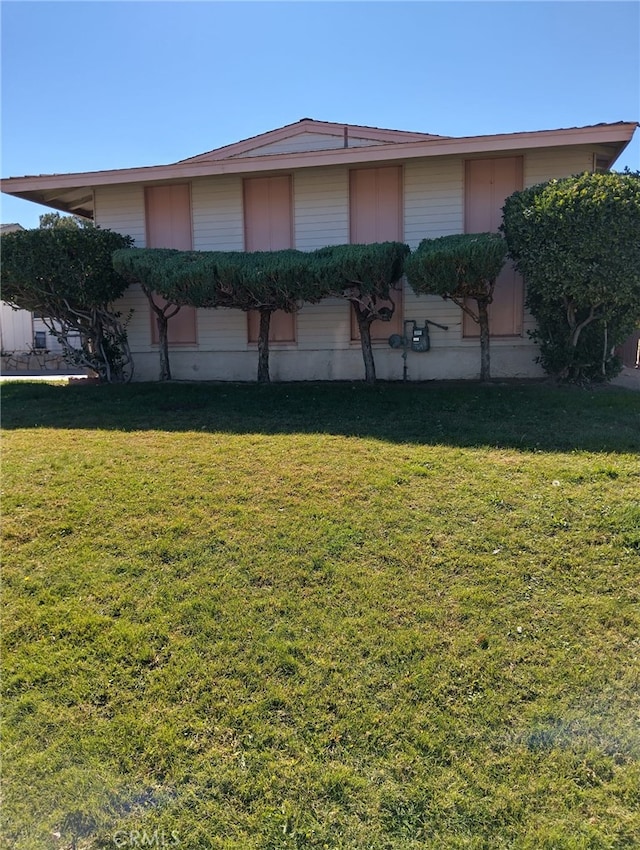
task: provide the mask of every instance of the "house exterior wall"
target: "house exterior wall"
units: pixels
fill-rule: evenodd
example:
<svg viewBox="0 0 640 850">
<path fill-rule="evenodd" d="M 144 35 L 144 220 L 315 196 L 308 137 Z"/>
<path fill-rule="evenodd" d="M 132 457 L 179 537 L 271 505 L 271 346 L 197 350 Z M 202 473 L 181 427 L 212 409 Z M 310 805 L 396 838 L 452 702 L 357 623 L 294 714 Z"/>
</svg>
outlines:
<svg viewBox="0 0 640 850">
<path fill-rule="evenodd" d="M 50 331 L 44 321 L 25 310 L 15 310 L 8 304 L 0 301 L 0 347 L 3 353 L 26 353 L 37 349 L 54 354 L 61 354 L 63 350 L 62 346 L 58 340 Z M 44 346 L 35 344 L 44 338 Z"/>
<path fill-rule="evenodd" d="M 95 224 L 101 227 L 110 229 L 133 238 L 137 247 L 146 247 L 145 224 L 145 197 L 143 184 L 121 185 L 114 185 L 101 187 L 94 192 L 95 214 Z"/>
<path fill-rule="evenodd" d="M 296 343 L 271 347 L 270 366 L 272 380 L 358 380 L 364 375 L 360 344 L 351 340 L 350 305 L 339 299 L 328 299 L 317 305 L 305 305 L 296 316 Z M 422 239 L 464 232 L 464 197 L 465 161 L 463 157 L 445 156 L 406 161 L 402 166 L 404 241 L 414 250 Z M 175 347 L 170 352 L 173 378 L 189 380 L 255 380 L 257 367 L 257 345 L 248 341 L 246 316 L 238 310 L 197 310 L 197 345 Z M 293 219 L 293 247 L 310 251 L 328 245 L 349 243 L 349 169 L 346 165 L 303 169 L 292 173 Z M 404 284 L 404 319 L 423 325 L 425 318 L 449 328 L 429 327 L 431 350 L 427 353 L 409 353 L 407 362 L 409 380 L 476 378 L 479 374 L 479 341 L 463 337 L 462 312 L 453 304 L 438 297 L 416 295 Z M 244 250 L 243 178 L 239 174 L 194 179 L 191 184 L 193 246 L 195 250 Z M 95 188 L 96 224 L 131 235 L 139 247 L 145 247 L 144 184 Z M 129 341 L 134 356 L 137 380 L 155 380 L 159 369 L 158 351 L 151 341 L 148 302 L 138 287 L 131 287 L 119 305 L 124 315 L 133 310 L 128 326 Z M 593 153 L 584 147 L 516 152 L 523 157 L 523 181 L 526 186 L 593 168 Z M 491 340 L 492 374 L 496 377 L 533 377 L 542 374 L 534 360 L 537 350 L 526 336 L 534 321 L 525 313 L 522 337 Z M 403 375 L 402 353 L 383 342 L 374 344 L 378 378 L 400 381 Z"/>
<path fill-rule="evenodd" d="M 63 350 L 63 347 L 59 341 L 51 332 L 43 320 L 37 316 L 33 316 L 32 322 L 33 328 L 33 333 L 32 335 L 34 348 L 37 334 L 39 338 L 41 334 L 45 334 L 45 350 L 50 353 L 61 354 Z M 70 338 L 74 335 L 70 335 Z"/>
<path fill-rule="evenodd" d="M 3 352 L 30 351 L 34 344 L 34 337 L 33 318 L 31 312 L 24 310 L 15 310 L 5 302 L 0 302 L 0 345 Z"/>
</svg>

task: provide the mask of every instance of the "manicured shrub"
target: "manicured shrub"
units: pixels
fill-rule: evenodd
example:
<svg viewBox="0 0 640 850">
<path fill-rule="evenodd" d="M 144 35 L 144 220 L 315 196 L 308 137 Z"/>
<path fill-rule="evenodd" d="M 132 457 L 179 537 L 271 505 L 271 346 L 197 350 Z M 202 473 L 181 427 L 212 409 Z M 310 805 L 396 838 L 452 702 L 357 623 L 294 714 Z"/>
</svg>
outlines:
<svg viewBox="0 0 640 850">
<path fill-rule="evenodd" d="M 195 252 L 184 252 L 173 249 L 130 249 L 115 250 L 112 259 L 114 269 L 130 283 L 139 283 L 149 303 L 151 310 L 155 317 L 158 334 L 160 364 L 159 381 L 171 380 L 168 335 L 168 321 L 180 311 L 181 303 L 163 295 L 163 291 L 170 291 L 176 270 L 184 265 Z"/>
<path fill-rule="evenodd" d="M 527 286 L 526 304 L 537 321 L 537 329 L 531 334 L 541 348 L 539 360 L 546 371 L 559 379 L 576 382 L 610 378 L 618 372 L 621 364 L 614 355 L 614 348 L 625 339 L 640 320 L 640 173 L 583 174 L 534 186 L 510 196 L 505 203 L 503 227 L 510 253 Z"/>
<path fill-rule="evenodd" d="M 488 380 L 490 376 L 490 334 L 488 306 L 492 302 L 496 279 L 500 273 L 506 260 L 507 248 L 504 238 L 494 233 L 452 235 L 433 239 L 425 239 L 406 261 L 405 266 L 408 281 L 416 293 L 436 295 L 451 300 L 480 326 L 481 368 L 481 380 Z"/>
<path fill-rule="evenodd" d="M 269 382 L 269 334 L 271 315 L 277 310 L 296 312 L 304 302 L 317 302 L 324 296 L 317 279 L 310 269 L 308 254 L 293 250 L 269 252 L 185 252 L 161 249 L 136 249 L 116 252 L 113 258 L 114 266 L 131 280 L 139 282 L 150 300 L 154 292 L 160 295 L 176 309 L 183 305 L 204 308 L 226 307 L 246 311 L 257 310 L 260 314 L 260 328 L 258 342 L 258 382 Z M 161 357 L 167 368 L 161 367 L 161 374 L 168 376 L 168 349 L 166 320 L 161 331 Z"/>
<path fill-rule="evenodd" d="M 139 282 L 149 297 L 155 292 L 172 304 L 208 308 L 223 307 L 260 312 L 260 329 L 258 343 L 258 382 L 269 382 L 269 331 L 271 315 L 278 309 L 293 314 L 305 303 L 316 303 L 327 297 L 343 297 L 352 304 L 360 329 L 367 382 L 375 381 L 375 369 L 370 337 L 370 324 L 377 319 L 389 320 L 393 314 L 392 287 L 402 277 L 404 259 L 410 248 L 400 243 L 332 246 L 308 253 L 290 249 L 272 252 L 187 252 L 159 249 L 137 249 L 114 252 L 113 266 L 131 282 Z M 168 365 L 168 347 L 164 356 Z"/>
<path fill-rule="evenodd" d="M 350 302 L 358 325 L 365 368 L 365 382 L 374 384 L 376 376 L 370 329 L 375 320 L 389 321 L 394 314 L 393 287 L 403 277 L 405 257 L 411 252 L 406 244 L 395 242 L 331 246 L 312 252 L 313 269 L 321 290 L 332 296 L 344 298 Z"/>
</svg>

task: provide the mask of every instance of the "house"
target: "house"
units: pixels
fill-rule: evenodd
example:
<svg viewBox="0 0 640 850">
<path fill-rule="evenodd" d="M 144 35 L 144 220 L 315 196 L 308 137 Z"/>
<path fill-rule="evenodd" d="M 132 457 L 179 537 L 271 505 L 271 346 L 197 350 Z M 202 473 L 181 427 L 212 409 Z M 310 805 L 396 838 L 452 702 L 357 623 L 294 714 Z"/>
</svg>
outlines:
<svg viewBox="0 0 640 850">
<path fill-rule="evenodd" d="M 168 165 L 70 174 L 3 179 L 1 191 L 67 212 L 93 218 L 97 225 L 133 236 L 138 246 L 202 250 L 310 250 L 333 244 L 400 240 L 415 248 L 423 238 L 460 233 L 498 230 L 504 198 L 520 188 L 581 172 L 609 169 L 630 141 L 638 124 L 621 122 L 574 128 L 467 137 L 450 137 L 303 119 L 296 123 Z M 416 296 L 403 281 L 395 295 L 396 309 L 392 322 L 376 322 L 373 331 L 378 378 L 393 380 L 406 376 L 413 380 L 477 377 L 479 370 L 478 330 L 453 303 L 434 297 Z M 330 298 L 316 305 L 304 305 L 297 314 L 274 314 L 271 331 L 271 375 L 274 380 L 359 379 L 363 373 L 361 350 L 348 302 Z M 183 308 L 170 324 L 172 376 L 183 379 L 253 380 L 257 370 L 257 317 L 237 311 Z M 533 319 L 524 311 L 523 282 L 509 267 L 499 279 L 491 311 L 493 375 L 508 377 L 539 375 L 535 349 L 527 334 Z M 130 287 L 119 306 L 124 314 L 133 309 L 128 332 L 138 380 L 154 380 L 158 375 L 157 337 L 148 302 L 138 287 Z M 407 355 L 389 344 L 389 338 L 430 320 L 430 351 Z"/>
</svg>

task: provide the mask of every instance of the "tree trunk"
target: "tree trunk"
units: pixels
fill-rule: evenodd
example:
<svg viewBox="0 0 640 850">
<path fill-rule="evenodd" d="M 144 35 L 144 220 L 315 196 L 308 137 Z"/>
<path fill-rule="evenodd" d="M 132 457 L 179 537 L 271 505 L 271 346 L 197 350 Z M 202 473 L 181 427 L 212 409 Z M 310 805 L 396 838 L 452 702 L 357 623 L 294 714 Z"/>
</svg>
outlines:
<svg viewBox="0 0 640 850">
<path fill-rule="evenodd" d="M 69 304 L 65 303 L 69 316 L 65 321 L 43 317 L 43 321 L 49 332 L 61 345 L 65 359 L 69 364 L 93 370 L 102 382 L 129 382 L 133 374 L 133 362 L 127 338 L 125 327 L 127 320 L 123 324 L 118 313 L 113 313 L 108 309 L 98 307 L 92 308 L 89 312 L 72 309 Z M 79 342 L 79 347 L 70 340 L 71 335 L 75 342 Z"/>
<path fill-rule="evenodd" d="M 109 383 L 113 382 L 113 377 L 111 368 L 111 364 L 105 351 L 103 330 L 101 324 L 95 320 L 95 311 L 92 320 L 92 334 L 94 353 L 98 355 L 99 359 L 103 365 L 104 372 L 99 373 L 100 380 Z"/>
<path fill-rule="evenodd" d="M 375 383 L 376 379 L 376 372 L 371 340 L 370 328 L 373 320 L 371 316 L 361 309 L 356 303 L 352 302 L 352 306 L 355 312 L 360 336 L 361 347 L 365 369 L 365 382 L 371 385 Z"/>
<path fill-rule="evenodd" d="M 165 381 L 171 380 L 171 374 L 169 357 L 168 338 L 168 319 L 164 312 L 157 312 L 156 316 L 158 332 L 160 364 L 159 381 Z"/>
<path fill-rule="evenodd" d="M 164 381 L 171 380 L 171 374 L 169 357 L 168 334 L 168 321 L 179 312 L 181 306 L 175 305 L 172 306 L 167 303 L 160 307 L 154 300 L 154 292 L 148 287 L 142 284 L 142 288 L 148 300 L 151 310 L 155 314 L 157 323 L 160 361 L 160 369 L 159 380 Z"/>
<path fill-rule="evenodd" d="M 608 351 L 608 328 L 606 320 L 604 321 L 603 338 L 603 349 L 601 369 L 602 378 L 606 378 L 606 367 Z"/>
<path fill-rule="evenodd" d="M 488 313 L 488 304 L 483 300 L 477 300 L 480 334 L 481 361 L 480 378 L 481 382 L 486 382 L 490 380 L 490 333 Z"/>
<path fill-rule="evenodd" d="M 266 309 L 260 309 L 260 324 L 258 342 L 258 373 L 257 377 L 258 383 L 270 383 L 269 364 L 269 337 L 271 313 L 273 311 Z"/>
</svg>

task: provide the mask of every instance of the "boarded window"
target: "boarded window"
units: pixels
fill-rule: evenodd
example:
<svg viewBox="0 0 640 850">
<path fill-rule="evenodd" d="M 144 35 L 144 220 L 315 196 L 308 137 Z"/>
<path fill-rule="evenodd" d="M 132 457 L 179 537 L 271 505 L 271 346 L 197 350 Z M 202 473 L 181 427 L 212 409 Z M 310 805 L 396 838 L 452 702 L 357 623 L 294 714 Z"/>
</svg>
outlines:
<svg viewBox="0 0 640 850">
<path fill-rule="evenodd" d="M 498 232 L 502 219 L 502 208 L 506 199 L 514 192 L 522 189 L 523 162 L 521 157 L 467 160 L 465 170 L 465 233 Z M 523 298 L 524 288 L 522 279 L 509 261 L 496 281 L 493 303 L 489 306 L 489 324 L 492 337 L 522 336 L 523 319 Z M 464 313 L 463 324 L 463 336 L 468 337 L 479 337 L 479 325 Z"/>
<path fill-rule="evenodd" d="M 403 213 L 402 169 L 398 166 L 386 166 L 375 168 L 357 169 L 350 171 L 350 243 L 355 244 L 368 244 L 395 241 L 403 241 Z M 387 341 L 390 335 L 403 333 L 403 289 L 401 280 L 394 291 L 393 300 L 395 307 L 393 316 L 390 322 L 376 321 L 371 324 L 371 341 Z M 351 341 L 359 340 L 359 332 L 354 312 L 350 305 L 351 329 Z M 387 302 L 390 308 L 392 302 Z M 378 306 L 385 306 L 384 302 Z"/>
<path fill-rule="evenodd" d="M 244 210 L 245 250 L 249 252 L 258 251 L 273 251 L 289 249 L 293 246 L 293 226 L 291 178 L 287 175 L 282 176 L 244 179 Z M 276 310 L 271 317 L 269 338 L 271 342 L 296 342 L 296 327 L 295 314 Z M 248 342 L 257 342 L 259 334 L 260 315 L 258 311 L 249 311 L 248 316 Z"/>
<path fill-rule="evenodd" d="M 146 229 L 147 247 L 154 248 L 171 248 L 179 250 L 192 250 L 192 242 L 190 188 L 188 184 L 174 184 L 166 186 L 146 187 L 145 192 Z M 183 307 L 168 321 L 168 341 L 170 345 L 192 345 L 196 343 L 196 310 L 192 307 Z M 155 313 L 150 309 L 152 343 L 157 344 L 159 340 Z M 167 303 L 159 296 L 154 294 L 154 300 L 160 307 Z"/>
<path fill-rule="evenodd" d="M 295 314 L 287 313 L 284 311 L 274 311 L 271 316 L 269 334 L 269 341 L 278 343 L 291 342 L 295 341 Z M 249 342 L 255 343 L 259 340 L 260 314 L 257 310 L 248 311 L 248 336 Z"/>
</svg>

